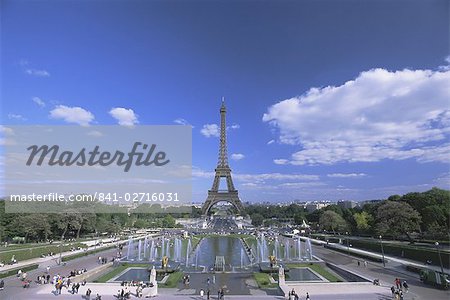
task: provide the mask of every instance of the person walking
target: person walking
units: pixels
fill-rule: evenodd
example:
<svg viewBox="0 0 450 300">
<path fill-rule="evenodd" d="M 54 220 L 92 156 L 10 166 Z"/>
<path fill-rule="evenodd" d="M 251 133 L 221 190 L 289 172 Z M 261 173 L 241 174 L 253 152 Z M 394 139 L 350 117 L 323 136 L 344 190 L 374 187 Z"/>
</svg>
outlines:
<svg viewBox="0 0 450 300">
<path fill-rule="evenodd" d="M 49 274 L 50 268 L 50 266 L 47 266 L 46 269 L 46 274 Z"/>
<path fill-rule="evenodd" d="M 207 296 L 207 300 L 210 300 L 210 290 L 208 289 L 206 294 Z"/>
<path fill-rule="evenodd" d="M 200 289 L 200 297 L 203 299 L 204 294 L 204 290 L 202 289 Z"/>
<path fill-rule="evenodd" d="M 86 299 L 90 300 L 91 291 L 89 287 L 86 292 Z"/>
<path fill-rule="evenodd" d="M 404 287 L 406 294 L 408 291 L 408 289 L 409 287 L 406 281 L 407 280 L 403 281 L 403 289 Z"/>
<path fill-rule="evenodd" d="M 401 288 L 400 279 L 399 278 L 395 278 L 395 282 L 394 280 L 397 289 L 400 289 Z"/>
</svg>

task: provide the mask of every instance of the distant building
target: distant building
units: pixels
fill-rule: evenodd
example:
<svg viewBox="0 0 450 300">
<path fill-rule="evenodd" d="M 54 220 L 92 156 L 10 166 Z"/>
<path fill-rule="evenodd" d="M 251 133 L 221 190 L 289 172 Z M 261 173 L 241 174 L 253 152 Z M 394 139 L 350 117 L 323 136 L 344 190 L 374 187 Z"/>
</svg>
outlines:
<svg viewBox="0 0 450 300">
<path fill-rule="evenodd" d="M 349 209 L 354 208 L 358 206 L 358 202 L 349 200 L 339 200 L 337 203 L 338 206 L 344 209 Z"/>
<path fill-rule="evenodd" d="M 308 213 L 310 213 L 320 209 L 328 206 L 329 204 L 330 206 L 330 202 L 309 202 L 311 203 L 307 203 L 305 207 Z"/>
</svg>

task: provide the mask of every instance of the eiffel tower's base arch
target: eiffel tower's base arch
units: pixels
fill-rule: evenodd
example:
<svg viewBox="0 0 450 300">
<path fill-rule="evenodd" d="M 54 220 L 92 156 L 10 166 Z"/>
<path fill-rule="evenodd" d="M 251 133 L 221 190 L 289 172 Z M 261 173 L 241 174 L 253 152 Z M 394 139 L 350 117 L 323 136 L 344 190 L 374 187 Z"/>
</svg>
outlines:
<svg viewBox="0 0 450 300">
<path fill-rule="evenodd" d="M 227 202 L 233 205 L 233 207 L 237 210 L 238 214 L 243 216 L 245 215 L 245 211 L 241 201 L 240 200 L 237 191 L 225 192 L 219 192 L 211 191 L 212 190 L 208 191 L 208 196 L 205 202 L 202 207 L 202 215 L 207 215 L 209 214 L 212 207 L 219 202 Z"/>
</svg>

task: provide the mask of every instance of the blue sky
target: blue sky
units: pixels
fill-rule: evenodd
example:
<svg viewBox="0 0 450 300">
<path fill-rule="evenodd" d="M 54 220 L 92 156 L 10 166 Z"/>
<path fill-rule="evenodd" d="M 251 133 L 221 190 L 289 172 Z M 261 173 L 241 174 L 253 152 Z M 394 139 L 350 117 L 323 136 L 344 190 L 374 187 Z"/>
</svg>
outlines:
<svg viewBox="0 0 450 300">
<path fill-rule="evenodd" d="M 214 124 L 219 124 L 220 98 L 225 97 L 228 110 L 228 128 L 230 162 L 236 185 L 243 201 L 331 200 L 346 199 L 360 200 L 384 198 L 392 194 L 426 190 L 434 186 L 449 188 L 450 113 L 449 106 L 449 1 L 127 1 L 3 1 L 1 5 L 1 118 L 4 125 L 33 124 L 68 124 L 93 125 L 168 124 L 187 123 L 193 125 L 193 201 L 202 202 L 212 183 L 213 170 L 217 162 L 218 142 Z"/>
</svg>

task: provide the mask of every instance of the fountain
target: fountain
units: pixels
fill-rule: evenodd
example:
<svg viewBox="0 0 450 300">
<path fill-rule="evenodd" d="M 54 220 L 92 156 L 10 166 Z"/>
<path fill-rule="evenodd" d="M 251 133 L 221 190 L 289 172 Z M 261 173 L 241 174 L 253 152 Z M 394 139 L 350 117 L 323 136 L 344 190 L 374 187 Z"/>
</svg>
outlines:
<svg viewBox="0 0 450 300">
<path fill-rule="evenodd" d="M 192 250 L 191 239 L 189 239 L 188 242 L 186 252 L 186 262 L 185 266 L 188 267 L 189 265 L 189 255 Z"/>
<path fill-rule="evenodd" d="M 138 258 L 139 262 L 141 260 L 141 256 L 142 240 L 139 240 L 138 243 Z"/>
<path fill-rule="evenodd" d="M 312 251 L 311 242 L 309 238 L 307 238 L 306 241 L 306 248 L 307 246 L 306 250 L 308 254 L 309 258 L 309 260 L 312 260 L 313 258 Z"/>
<path fill-rule="evenodd" d="M 127 260 L 131 260 L 131 254 L 133 249 L 134 243 L 132 238 L 130 237 L 128 241 L 127 254 Z"/>
<path fill-rule="evenodd" d="M 148 241 L 148 237 L 146 236 L 145 235 L 144 244 L 144 249 L 143 258 L 146 258 L 147 256 Z"/>
<path fill-rule="evenodd" d="M 286 261 L 290 260 L 290 244 L 288 239 L 285 239 L 285 245 L 284 243 L 285 251 L 284 260 Z"/>
<path fill-rule="evenodd" d="M 155 246 L 154 239 L 152 239 L 149 253 L 149 261 L 154 261 L 155 259 L 155 249 L 156 251 Z"/>
<path fill-rule="evenodd" d="M 279 255 L 279 242 L 278 237 L 275 237 L 274 248 L 273 252 L 273 256 L 278 260 L 280 258 Z"/>
<path fill-rule="evenodd" d="M 301 242 L 300 237 L 298 237 L 297 242 L 298 256 L 298 260 L 301 260 L 302 259 L 301 254 Z"/>
</svg>

